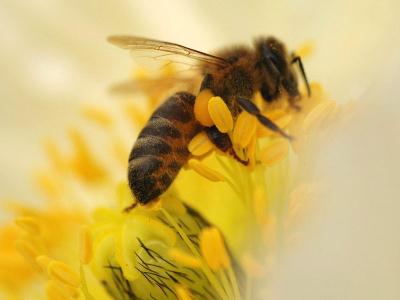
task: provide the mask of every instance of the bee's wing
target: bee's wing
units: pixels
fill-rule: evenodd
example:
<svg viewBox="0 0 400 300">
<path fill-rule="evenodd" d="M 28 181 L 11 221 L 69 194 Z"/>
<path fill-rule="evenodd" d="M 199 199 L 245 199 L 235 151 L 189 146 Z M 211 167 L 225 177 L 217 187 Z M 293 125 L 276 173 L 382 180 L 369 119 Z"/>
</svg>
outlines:
<svg viewBox="0 0 400 300">
<path fill-rule="evenodd" d="M 229 62 L 222 58 L 193 49 L 174 43 L 156 40 L 133 36 L 117 35 L 119 36 L 110 36 L 108 39 L 109 42 L 121 48 L 130 50 L 135 53 L 144 51 L 144 56 L 172 63 L 181 63 L 189 66 L 192 70 L 201 63 L 201 67 L 205 69 L 212 69 L 224 67 L 229 65 Z"/>
<path fill-rule="evenodd" d="M 169 77 L 149 78 L 140 78 L 128 80 L 115 84 L 110 88 L 110 92 L 114 94 L 123 94 L 128 95 L 142 92 L 150 95 L 155 94 L 171 91 L 173 89 L 183 90 L 193 92 L 195 92 L 195 90 L 200 84 L 201 78 L 197 76 L 198 77 L 190 77 L 168 76 Z"/>
</svg>

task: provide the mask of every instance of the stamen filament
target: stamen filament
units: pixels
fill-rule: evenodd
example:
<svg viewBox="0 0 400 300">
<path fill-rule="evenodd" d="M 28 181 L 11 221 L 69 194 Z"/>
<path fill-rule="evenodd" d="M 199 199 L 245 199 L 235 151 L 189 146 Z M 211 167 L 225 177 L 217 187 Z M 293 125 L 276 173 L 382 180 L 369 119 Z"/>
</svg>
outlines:
<svg viewBox="0 0 400 300">
<path fill-rule="evenodd" d="M 187 236 L 179 226 L 170 214 L 163 208 L 160 209 L 168 221 L 175 229 L 176 230 L 195 257 L 196 257 L 202 261 L 201 268 L 204 273 L 216 291 L 222 299 L 230 300 L 228 299 L 223 289 L 215 276 L 207 266 L 204 261 L 200 254 Z"/>
</svg>

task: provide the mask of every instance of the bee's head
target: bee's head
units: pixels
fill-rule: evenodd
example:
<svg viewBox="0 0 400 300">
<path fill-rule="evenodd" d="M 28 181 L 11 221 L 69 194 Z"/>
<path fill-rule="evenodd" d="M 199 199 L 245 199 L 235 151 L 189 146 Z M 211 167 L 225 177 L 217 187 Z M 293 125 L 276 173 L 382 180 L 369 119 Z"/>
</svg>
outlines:
<svg viewBox="0 0 400 300">
<path fill-rule="evenodd" d="M 272 101 L 278 97 L 281 89 L 284 89 L 288 94 L 290 98 L 297 98 L 299 95 L 297 78 L 292 65 L 292 60 L 287 53 L 285 46 L 279 41 L 272 37 L 256 40 L 256 48 L 258 60 L 257 64 L 261 69 L 261 73 L 263 77 L 261 91 L 264 97 L 268 101 Z"/>
</svg>

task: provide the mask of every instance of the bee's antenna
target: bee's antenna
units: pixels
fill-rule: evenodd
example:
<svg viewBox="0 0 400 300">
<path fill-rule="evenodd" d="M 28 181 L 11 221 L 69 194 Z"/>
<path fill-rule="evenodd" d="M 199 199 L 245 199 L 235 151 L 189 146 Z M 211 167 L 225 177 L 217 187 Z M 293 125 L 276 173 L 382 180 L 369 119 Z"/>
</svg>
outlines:
<svg viewBox="0 0 400 300">
<path fill-rule="evenodd" d="M 306 85 L 307 91 L 309 98 L 311 95 L 311 91 L 309 83 L 303 66 L 302 61 L 300 56 L 296 56 L 292 59 L 291 63 L 293 64 L 297 62 L 299 67 L 303 78 Z"/>
</svg>

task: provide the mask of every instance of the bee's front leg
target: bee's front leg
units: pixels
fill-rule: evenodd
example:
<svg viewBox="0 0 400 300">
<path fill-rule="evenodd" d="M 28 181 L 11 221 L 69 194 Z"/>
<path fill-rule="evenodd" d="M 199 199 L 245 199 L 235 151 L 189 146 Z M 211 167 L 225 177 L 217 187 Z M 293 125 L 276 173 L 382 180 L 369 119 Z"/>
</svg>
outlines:
<svg viewBox="0 0 400 300">
<path fill-rule="evenodd" d="M 243 164 L 244 165 L 248 165 L 249 161 L 247 160 L 243 160 L 238 156 L 233 148 L 233 146 L 230 138 L 228 134 L 224 133 L 222 133 L 218 130 L 216 126 L 211 126 L 213 127 L 207 127 L 204 129 L 207 135 L 210 140 L 219 150 L 230 155 L 236 160 Z"/>
<path fill-rule="evenodd" d="M 271 120 L 263 115 L 259 109 L 254 103 L 247 99 L 242 98 L 238 98 L 237 100 L 241 108 L 252 115 L 254 115 L 262 125 L 273 131 L 290 140 L 294 139 L 293 138 L 282 130 L 282 129 Z"/>
</svg>

